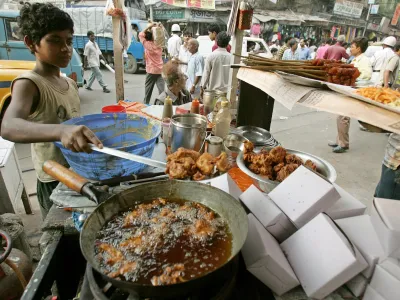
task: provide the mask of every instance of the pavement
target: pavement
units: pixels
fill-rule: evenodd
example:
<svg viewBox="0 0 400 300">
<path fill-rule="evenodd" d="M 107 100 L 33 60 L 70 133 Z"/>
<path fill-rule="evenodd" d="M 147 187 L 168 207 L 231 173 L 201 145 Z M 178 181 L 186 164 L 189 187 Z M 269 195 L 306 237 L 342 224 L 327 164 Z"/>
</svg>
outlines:
<svg viewBox="0 0 400 300">
<path fill-rule="evenodd" d="M 380 177 L 381 164 L 388 137 L 384 134 L 378 134 L 360 131 L 357 120 L 351 120 L 350 137 L 350 150 L 346 153 L 336 155 L 328 145 L 328 141 L 334 141 L 337 133 L 336 124 L 336 115 L 314 110 L 300 106 L 296 106 L 290 111 L 278 103 L 275 103 L 271 132 L 276 139 L 286 148 L 300 150 L 316 155 L 328 161 L 335 167 L 338 177 L 336 183 L 369 207 L 372 201 L 375 188 Z M 41 217 L 36 195 L 36 177 L 31 160 L 30 145 L 17 144 L 16 148 L 23 173 L 24 182 L 34 209 L 35 215 L 21 215 L 28 235 L 36 238 L 30 243 L 35 245 L 41 221 Z M 104 81 L 108 84 L 112 92 L 108 94 L 103 93 L 101 88 L 96 81 L 92 87 L 94 91 L 88 91 L 83 88 L 79 90 L 81 101 L 81 115 L 100 113 L 103 106 L 116 103 L 114 75 L 110 71 L 103 70 Z M 125 74 L 125 98 L 134 101 L 143 101 L 144 95 L 145 71 L 138 74 Z M 158 92 L 156 86 L 153 91 L 152 104 Z M 90 74 L 86 73 L 86 78 Z"/>
</svg>

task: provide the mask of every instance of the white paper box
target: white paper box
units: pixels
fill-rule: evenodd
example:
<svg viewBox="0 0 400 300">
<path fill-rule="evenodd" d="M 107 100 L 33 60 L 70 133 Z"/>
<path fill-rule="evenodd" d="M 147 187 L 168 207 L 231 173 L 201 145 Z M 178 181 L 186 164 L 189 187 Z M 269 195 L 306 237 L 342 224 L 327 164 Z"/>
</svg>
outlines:
<svg viewBox="0 0 400 300">
<path fill-rule="evenodd" d="M 285 240 L 296 231 L 296 228 L 286 215 L 282 212 L 270 198 L 259 190 L 252 184 L 239 198 L 245 204 L 250 211 L 261 223 L 268 231 L 271 234 L 279 241 L 277 242 L 282 242 Z"/>
<path fill-rule="evenodd" d="M 212 186 L 220 189 L 224 191 L 232 196 L 238 200 L 240 195 L 242 194 L 242 192 L 235 182 L 230 176 L 228 173 L 226 173 L 222 175 L 202 183 L 208 183 Z"/>
<path fill-rule="evenodd" d="M 364 295 L 362 299 L 365 300 L 386 300 L 377 292 L 369 285 L 368 285 Z"/>
<path fill-rule="evenodd" d="M 377 234 L 380 240 L 386 255 L 393 257 L 400 258 L 400 201 L 396 200 L 392 200 L 377 198 L 375 198 L 372 205 L 371 212 L 371 220 Z"/>
<path fill-rule="evenodd" d="M 369 267 L 361 273 L 368 279 L 372 277 L 375 265 L 385 258 L 385 254 L 383 248 L 371 222 L 371 217 L 367 215 L 363 215 L 355 217 L 336 220 L 337 225 L 340 227 L 351 241 L 358 249 L 368 263 Z"/>
<path fill-rule="evenodd" d="M 324 214 L 320 214 L 309 222 L 280 245 L 308 297 L 322 299 L 353 278 L 365 269 L 368 265 L 356 247 L 351 244 L 329 217 Z"/>
<path fill-rule="evenodd" d="M 268 194 L 275 203 L 289 218 L 296 226 L 299 229 L 317 215 L 333 205 L 336 201 L 340 199 L 340 195 L 335 189 L 332 184 L 307 168 L 301 166 L 294 171 L 294 172 L 272 191 Z"/>
<path fill-rule="evenodd" d="M 355 216 L 363 215 L 366 210 L 366 206 L 361 202 L 355 198 L 342 188 L 337 185 L 338 184 L 333 183 L 333 185 L 339 194 L 341 198 L 325 211 L 333 220 L 344 218 L 349 218 Z"/>
<path fill-rule="evenodd" d="M 299 282 L 278 244 L 274 238 L 252 214 L 248 214 L 249 226 L 249 230 L 247 238 L 242 250 L 242 254 L 248 271 L 251 273 L 277 294 L 281 295 L 299 285 Z"/>
<path fill-rule="evenodd" d="M 355 297 L 359 297 L 363 295 L 368 285 L 368 279 L 366 278 L 361 274 L 358 275 L 346 283 L 346 287 L 350 290 Z"/>
<path fill-rule="evenodd" d="M 393 258 L 389 258 L 375 267 L 376 268 L 370 284 L 371 287 L 386 300 L 400 300 L 400 266 L 398 260 Z"/>
</svg>

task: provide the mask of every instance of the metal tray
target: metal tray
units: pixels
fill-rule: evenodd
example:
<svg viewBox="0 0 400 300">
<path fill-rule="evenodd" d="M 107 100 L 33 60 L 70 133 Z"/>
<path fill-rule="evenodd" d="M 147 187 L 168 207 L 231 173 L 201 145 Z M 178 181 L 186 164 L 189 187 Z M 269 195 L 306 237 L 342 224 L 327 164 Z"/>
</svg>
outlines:
<svg viewBox="0 0 400 300">
<path fill-rule="evenodd" d="M 301 85 L 306 86 L 318 88 L 323 88 L 327 86 L 326 83 L 328 82 L 308 78 L 297 75 L 287 73 L 280 71 L 276 71 L 275 73 L 282 78 L 292 83 Z"/>
<path fill-rule="evenodd" d="M 242 126 L 237 128 L 236 128 L 235 132 L 239 133 L 241 135 L 249 140 L 256 146 L 264 146 L 269 144 L 273 144 L 274 140 L 270 132 L 262 128 L 257 127 L 253 126 Z"/>
</svg>

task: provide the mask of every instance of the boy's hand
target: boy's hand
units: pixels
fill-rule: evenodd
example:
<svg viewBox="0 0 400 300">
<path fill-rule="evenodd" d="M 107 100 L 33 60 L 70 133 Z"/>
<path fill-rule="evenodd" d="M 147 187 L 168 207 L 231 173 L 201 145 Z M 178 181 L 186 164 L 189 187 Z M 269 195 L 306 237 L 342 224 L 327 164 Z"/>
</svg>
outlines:
<svg viewBox="0 0 400 300">
<path fill-rule="evenodd" d="M 92 151 L 88 143 L 92 143 L 99 148 L 103 148 L 103 144 L 90 129 L 85 126 L 81 125 L 75 126 L 65 126 L 62 131 L 60 139 L 64 147 L 74 152 L 82 152 L 91 153 Z"/>
</svg>

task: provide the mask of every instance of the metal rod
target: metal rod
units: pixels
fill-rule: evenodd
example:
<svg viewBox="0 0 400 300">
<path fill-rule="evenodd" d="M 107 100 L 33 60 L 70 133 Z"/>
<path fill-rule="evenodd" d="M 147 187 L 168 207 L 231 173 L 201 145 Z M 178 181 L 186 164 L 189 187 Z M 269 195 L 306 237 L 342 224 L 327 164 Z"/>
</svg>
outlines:
<svg viewBox="0 0 400 300">
<path fill-rule="evenodd" d="M 90 144 L 91 149 L 95 151 L 103 153 L 122 158 L 129 160 L 134 161 L 145 164 L 151 166 L 164 169 L 166 168 L 166 164 L 167 163 L 158 161 L 145 157 L 129 153 L 114 149 L 106 147 L 104 147 L 101 149 L 97 147 L 92 144 Z"/>
</svg>

